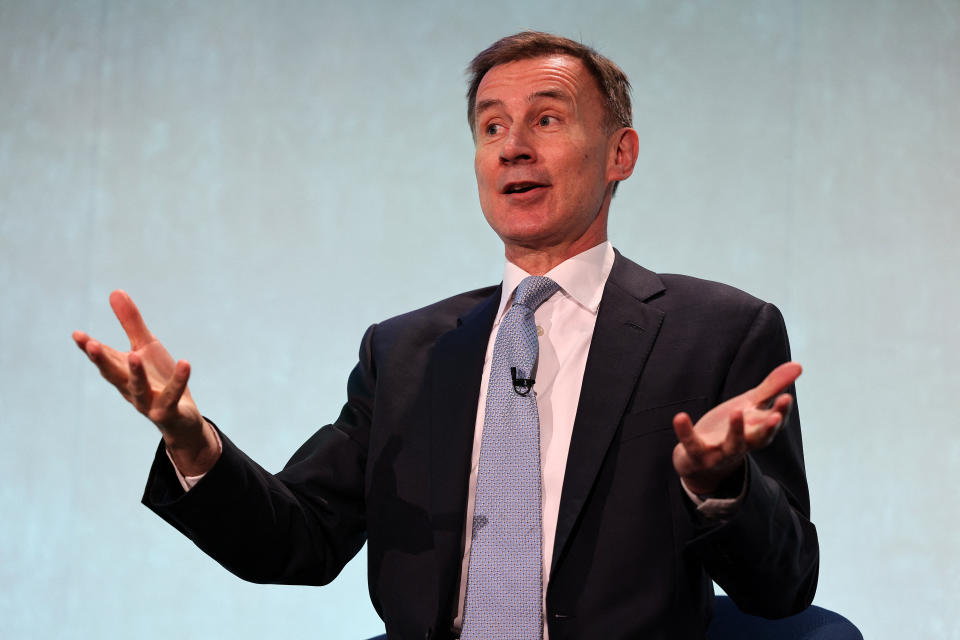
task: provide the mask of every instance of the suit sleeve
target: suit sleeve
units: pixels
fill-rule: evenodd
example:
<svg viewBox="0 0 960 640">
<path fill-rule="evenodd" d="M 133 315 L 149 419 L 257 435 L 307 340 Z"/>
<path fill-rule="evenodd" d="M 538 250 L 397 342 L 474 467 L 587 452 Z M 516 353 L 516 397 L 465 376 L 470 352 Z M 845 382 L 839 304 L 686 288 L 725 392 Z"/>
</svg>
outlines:
<svg viewBox="0 0 960 640">
<path fill-rule="evenodd" d="M 374 326 L 365 333 L 358 363 L 348 380 L 348 399 L 337 421 L 318 430 L 295 454 L 280 473 L 272 475 L 248 457 L 221 432 L 223 451 L 219 460 L 191 491 L 184 492 L 161 444 L 151 468 L 142 501 L 148 507 L 191 539 L 197 546 L 238 577 L 254 582 L 320 585 L 330 583 L 366 541 L 364 481 L 375 381 L 375 367 L 371 356 Z"/>
<path fill-rule="evenodd" d="M 789 421 L 767 448 L 753 452 L 747 458 L 747 490 L 740 507 L 722 524 L 705 527 L 691 542 L 691 548 L 700 555 L 709 574 L 744 612 L 771 618 L 787 616 L 803 610 L 813 599 L 818 578 L 819 554 L 816 529 L 810 520 L 810 505 L 803 458 L 799 411 L 795 401 Z M 764 304 L 757 313 L 732 362 L 723 386 L 721 402 L 758 385 L 775 366 L 791 359 L 783 317 L 774 305 Z M 792 384 L 787 391 L 796 399 L 796 391 Z"/>
</svg>

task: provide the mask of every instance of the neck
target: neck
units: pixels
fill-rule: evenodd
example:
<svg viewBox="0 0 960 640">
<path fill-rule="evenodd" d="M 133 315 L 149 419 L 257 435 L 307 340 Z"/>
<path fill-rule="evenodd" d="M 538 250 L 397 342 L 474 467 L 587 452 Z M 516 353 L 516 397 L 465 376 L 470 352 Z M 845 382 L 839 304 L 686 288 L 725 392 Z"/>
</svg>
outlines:
<svg viewBox="0 0 960 640">
<path fill-rule="evenodd" d="M 531 275 L 539 276 L 543 275 L 566 260 L 594 247 L 608 239 L 605 232 L 601 236 L 584 237 L 573 242 L 559 246 L 543 247 L 526 247 L 514 245 L 505 245 L 505 258 Z"/>
</svg>

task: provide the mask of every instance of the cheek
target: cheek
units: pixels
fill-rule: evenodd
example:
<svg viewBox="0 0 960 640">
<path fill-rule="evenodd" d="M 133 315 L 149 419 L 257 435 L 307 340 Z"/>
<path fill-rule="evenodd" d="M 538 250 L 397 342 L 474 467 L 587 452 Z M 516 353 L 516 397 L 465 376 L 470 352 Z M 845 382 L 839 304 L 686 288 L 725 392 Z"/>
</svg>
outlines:
<svg viewBox="0 0 960 640">
<path fill-rule="evenodd" d="M 484 154 L 478 153 L 475 157 L 474 165 L 476 180 L 481 192 L 487 187 L 493 183 L 493 178 L 489 161 Z"/>
<path fill-rule="evenodd" d="M 476 155 L 474 165 L 478 196 L 480 205 L 485 218 L 489 221 L 493 213 L 492 209 L 496 201 L 495 194 L 491 192 L 495 187 L 495 181 L 489 169 L 489 165 L 485 164 L 483 155 L 479 153 Z"/>
</svg>

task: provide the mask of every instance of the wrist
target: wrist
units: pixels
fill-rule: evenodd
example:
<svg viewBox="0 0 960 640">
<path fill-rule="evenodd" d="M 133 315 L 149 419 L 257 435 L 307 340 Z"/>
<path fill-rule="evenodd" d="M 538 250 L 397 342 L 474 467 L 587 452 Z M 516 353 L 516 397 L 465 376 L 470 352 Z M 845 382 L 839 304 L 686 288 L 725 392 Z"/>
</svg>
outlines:
<svg viewBox="0 0 960 640">
<path fill-rule="evenodd" d="M 746 468 L 745 461 L 741 461 L 737 466 L 723 473 L 714 472 L 709 474 L 696 474 L 680 478 L 686 489 L 703 500 L 711 498 L 735 498 L 741 494 L 744 483 Z"/>
<path fill-rule="evenodd" d="M 166 432 L 164 436 L 165 446 L 178 470 L 185 476 L 203 475 L 211 469 L 219 458 L 220 454 L 220 442 L 212 426 L 205 420 L 201 419 L 201 427 L 188 434 L 178 434 L 180 437 L 171 437 Z"/>
</svg>

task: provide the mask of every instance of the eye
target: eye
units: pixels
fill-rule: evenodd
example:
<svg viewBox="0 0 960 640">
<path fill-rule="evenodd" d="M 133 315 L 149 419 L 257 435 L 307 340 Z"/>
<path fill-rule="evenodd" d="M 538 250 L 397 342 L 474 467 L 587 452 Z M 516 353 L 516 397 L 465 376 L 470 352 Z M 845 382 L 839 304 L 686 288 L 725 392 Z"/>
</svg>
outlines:
<svg viewBox="0 0 960 640">
<path fill-rule="evenodd" d="M 540 117 L 537 124 L 541 127 L 547 127 L 556 122 L 556 118 L 549 116 L 545 115 Z"/>
<path fill-rule="evenodd" d="M 484 131 L 487 136 L 493 136 L 497 135 L 500 131 L 501 125 L 494 123 L 488 123 L 485 128 Z"/>
</svg>

